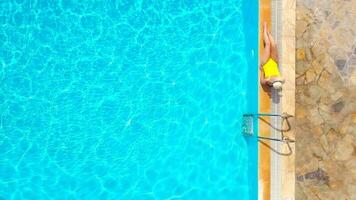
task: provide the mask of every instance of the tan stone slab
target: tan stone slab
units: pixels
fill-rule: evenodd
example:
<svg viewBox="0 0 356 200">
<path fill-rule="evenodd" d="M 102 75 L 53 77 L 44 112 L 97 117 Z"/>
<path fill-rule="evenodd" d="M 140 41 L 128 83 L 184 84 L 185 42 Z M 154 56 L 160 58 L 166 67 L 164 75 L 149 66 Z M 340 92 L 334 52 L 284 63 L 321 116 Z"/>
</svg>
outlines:
<svg viewBox="0 0 356 200">
<path fill-rule="evenodd" d="M 342 199 L 356 199 L 356 138 L 355 134 L 356 126 L 354 114 L 356 113 L 356 76 L 352 76 L 355 72 L 354 65 L 356 52 L 355 39 L 356 28 L 355 24 L 356 20 L 356 1 L 326 0 L 313 1 L 309 0 L 297 0 L 297 46 L 300 52 L 304 51 L 306 56 L 299 56 L 296 63 L 298 74 L 301 78 L 297 79 L 296 112 L 296 135 L 297 139 L 296 148 L 298 155 L 296 159 L 296 172 L 297 178 L 296 199 L 321 199 L 325 200 Z"/>
<path fill-rule="evenodd" d="M 296 0 L 282 0 L 282 32 L 281 37 L 282 45 L 281 60 L 281 64 L 283 68 L 283 75 L 286 81 L 282 93 L 282 112 L 286 112 L 292 115 L 295 115 L 295 47 L 296 49 L 295 40 L 295 20 Z M 291 148 L 294 153 L 288 156 L 283 156 L 281 162 L 282 166 L 282 170 L 281 174 L 282 178 L 282 200 L 291 200 L 295 199 L 295 145 L 292 143 Z M 285 135 L 295 140 L 294 124 L 294 120 L 291 121 L 292 130 L 285 133 Z M 282 145 L 282 150 L 287 153 L 289 150 L 286 145 Z"/>
</svg>

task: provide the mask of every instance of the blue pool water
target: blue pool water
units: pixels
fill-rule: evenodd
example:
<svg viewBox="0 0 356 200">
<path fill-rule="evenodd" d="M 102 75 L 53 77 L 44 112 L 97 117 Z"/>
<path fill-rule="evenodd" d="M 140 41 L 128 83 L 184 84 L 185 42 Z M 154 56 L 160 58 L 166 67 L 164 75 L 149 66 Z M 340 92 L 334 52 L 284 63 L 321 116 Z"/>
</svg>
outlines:
<svg viewBox="0 0 356 200">
<path fill-rule="evenodd" d="M 127 199 L 131 200 L 172 199 L 257 199 L 257 151 L 256 140 L 241 136 L 241 117 L 243 113 L 256 111 L 257 105 L 257 0 L 169 0 L 165 1 L 149 0 L 116 1 L 112 0 L 103 1 L 85 0 L 76 2 L 69 0 L 10 0 L 0 2 L 0 85 L 0 199 Z"/>
</svg>

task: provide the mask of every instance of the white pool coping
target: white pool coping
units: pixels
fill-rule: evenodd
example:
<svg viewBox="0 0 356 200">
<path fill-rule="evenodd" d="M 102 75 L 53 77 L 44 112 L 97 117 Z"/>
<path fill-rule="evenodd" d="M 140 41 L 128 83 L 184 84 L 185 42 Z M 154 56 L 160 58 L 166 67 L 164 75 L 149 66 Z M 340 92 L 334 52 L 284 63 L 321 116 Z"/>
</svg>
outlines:
<svg viewBox="0 0 356 200">
<path fill-rule="evenodd" d="M 281 164 L 281 160 L 280 155 L 273 151 L 271 151 L 271 162 L 270 164 L 271 176 L 270 200 L 282 200 L 282 194 L 281 190 L 282 186 L 282 182 L 281 171 L 282 171 Z M 281 16 L 282 6 L 282 0 L 271 0 L 271 25 L 272 23 L 271 32 L 276 40 L 278 47 L 279 52 L 282 52 L 282 44 L 281 40 L 282 26 L 282 20 Z M 272 97 L 271 102 L 271 112 L 281 114 L 281 98 L 279 91 L 272 89 L 271 93 Z M 280 117 L 273 117 L 271 120 L 272 127 L 270 128 L 272 138 L 280 138 L 281 133 L 275 129 L 280 129 L 281 121 Z M 271 141 L 271 148 L 280 153 L 281 147 L 280 142 L 275 141 Z M 279 65 L 281 72 L 283 72 L 283 66 Z M 279 56 L 279 63 L 281 63 L 282 57 L 283 56 Z"/>
</svg>

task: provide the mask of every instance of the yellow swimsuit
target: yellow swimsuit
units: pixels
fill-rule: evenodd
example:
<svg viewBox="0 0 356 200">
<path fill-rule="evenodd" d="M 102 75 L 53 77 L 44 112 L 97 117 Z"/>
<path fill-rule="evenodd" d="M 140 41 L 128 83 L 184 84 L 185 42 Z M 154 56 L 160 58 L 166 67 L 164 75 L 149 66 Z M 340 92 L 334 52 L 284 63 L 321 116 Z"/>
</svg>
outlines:
<svg viewBox="0 0 356 200">
<path fill-rule="evenodd" d="M 275 77 L 279 77 L 280 75 L 279 69 L 278 68 L 278 64 L 271 58 L 269 58 L 267 62 L 263 65 L 263 70 L 266 78 Z"/>
</svg>

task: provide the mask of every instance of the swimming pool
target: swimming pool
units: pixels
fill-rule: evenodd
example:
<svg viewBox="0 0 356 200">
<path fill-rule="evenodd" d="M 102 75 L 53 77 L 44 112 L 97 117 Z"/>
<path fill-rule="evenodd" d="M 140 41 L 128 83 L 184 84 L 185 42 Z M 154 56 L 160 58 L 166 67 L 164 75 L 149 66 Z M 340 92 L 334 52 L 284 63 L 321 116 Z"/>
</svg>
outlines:
<svg viewBox="0 0 356 200">
<path fill-rule="evenodd" d="M 160 1 L 82 1 L 78 3 L 68 0 L 57 1 L 49 0 L 14 0 L 0 3 L 0 76 L 1 80 L 0 97 L 0 199 L 226 199 L 257 199 L 257 144 L 254 138 L 244 138 L 241 134 L 241 115 L 247 112 L 257 112 L 257 40 L 258 2 L 241 0 L 221 1 L 217 0 L 201 1 L 176 0 Z"/>
</svg>

